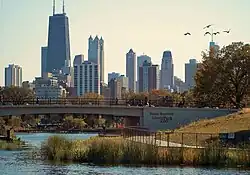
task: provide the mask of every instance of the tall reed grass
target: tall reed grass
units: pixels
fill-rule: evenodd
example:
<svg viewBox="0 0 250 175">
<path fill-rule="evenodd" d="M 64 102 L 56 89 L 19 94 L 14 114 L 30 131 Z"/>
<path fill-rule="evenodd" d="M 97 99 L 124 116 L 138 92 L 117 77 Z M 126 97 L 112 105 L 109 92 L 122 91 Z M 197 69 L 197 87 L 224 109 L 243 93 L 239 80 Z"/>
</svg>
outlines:
<svg viewBox="0 0 250 175">
<path fill-rule="evenodd" d="M 104 138 L 96 137 L 85 140 L 69 140 L 59 136 L 52 136 L 42 145 L 41 152 L 44 159 L 56 161 L 69 161 L 85 163 L 91 163 L 101 165 L 121 165 L 119 164 L 128 165 L 180 165 L 203 166 L 231 166 L 231 167 L 240 165 L 246 167 L 250 167 L 250 150 L 242 149 L 227 149 L 223 148 L 219 145 L 211 145 L 206 148 L 175 148 L 159 147 L 152 145 L 134 142 L 121 138 Z"/>
<path fill-rule="evenodd" d="M 0 150 L 11 150 L 9 151 L 14 150 L 18 150 L 23 148 L 24 144 L 24 142 L 19 140 L 15 140 L 11 142 L 6 141 L 4 140 L 0 140 Z"/>
</svg>

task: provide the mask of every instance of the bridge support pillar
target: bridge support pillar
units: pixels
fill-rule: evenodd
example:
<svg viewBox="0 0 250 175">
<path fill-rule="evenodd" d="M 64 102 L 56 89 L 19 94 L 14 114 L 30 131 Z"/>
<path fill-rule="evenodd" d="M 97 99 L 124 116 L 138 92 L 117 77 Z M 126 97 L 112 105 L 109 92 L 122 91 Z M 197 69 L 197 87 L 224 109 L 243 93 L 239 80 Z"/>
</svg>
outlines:
<svg viewBox="0 0 250 175">
<path fill-rule="evenodd" d="M 134 117 L 124 117 L 124 123 L 125 127 L 134 126 L 140 126 L 140 118 Z"/>
<path fill-rule="evenodd" d="M 143 127 L 144 125 L 144 117 L 142 115 L 140 118 L 140 126 Z"/>
</svg>

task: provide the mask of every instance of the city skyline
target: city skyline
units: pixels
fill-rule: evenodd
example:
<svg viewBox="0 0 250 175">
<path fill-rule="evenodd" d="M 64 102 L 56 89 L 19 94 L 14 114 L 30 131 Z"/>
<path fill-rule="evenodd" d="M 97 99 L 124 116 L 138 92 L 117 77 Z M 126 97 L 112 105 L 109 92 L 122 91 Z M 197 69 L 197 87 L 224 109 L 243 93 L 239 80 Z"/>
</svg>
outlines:
<svg viewBox="0 0 250 175">
<path fill-rule="evenodd" d="M 210 40 L 208 36 L 204 37 L 202 28 L 209 23 L 214 23 L 216 30 L 223 30 L 232 29 L 230 35 L 224 34 L 218 37 L 215 37 L 215 41 L 221 46 L 229 44 L 236 41 L 250 42 L 250 24 L 245 22 L 250 14 L 249 9 L 250 1 L 242 0 L 240 2 L 228 1 L 223 0 L 219 2 L 215 1 L 204 2 L 196 1 L 192 1 L 192 4 L 180 0 L 175 2 L 159 0 L 153 2 L 141 3 L 141 0 L 135 2 L 131 0 L 114 2 L 108 1 L 85 1 L 75 0 L 74 3 L 66 0 L 65 2 L 70 25 L 71 55 L 72 58 L 78 54 L 88 55 L 87 48 L 89 35 L 96 35 L 105 37 L 105 83 L 107 79 L 108 72 L 118 72 L 125 75 L 126 63 L 126 53 L 131 47 L 137 55 L 142 55 L 143 52 L 151 57 L 154 64 L 160 65 L 163 51 L 168 50 L 172 52 L 174 60 L 175 70 L 174 74 L 184 80 L 184 67 L 190 58 L 196 58 L 199 62 L 201 59 L 201 51 L 208 49 Z M 0 85 L 4 85 L 4 67 L 10 64 L 19 64 L 23 69 L 23 80 L 34 80 L 34 77 L 39 76 L 41 67 L 40 52 L 41 46 L 46 45 L 48 34 L 48 18 L 51 14 L 52 0 L 48 0 L 32 2 L 31 0 L 22 0 L 22 2 L 13 0 L 1 0 L 0 23 L 3 27 L 0 28 L 0 64 L 2 71 L 0 75 Z M 184 32 L 191 32 L 192 36 L 184 36 Z M 57 4 L 58 12 L 61 7 L 58 0 Z M 144 12 L 145 13 L 138 13 L 138 9 Z M 179 14 L 175 15 L 177 11 Z"/>
</svg>

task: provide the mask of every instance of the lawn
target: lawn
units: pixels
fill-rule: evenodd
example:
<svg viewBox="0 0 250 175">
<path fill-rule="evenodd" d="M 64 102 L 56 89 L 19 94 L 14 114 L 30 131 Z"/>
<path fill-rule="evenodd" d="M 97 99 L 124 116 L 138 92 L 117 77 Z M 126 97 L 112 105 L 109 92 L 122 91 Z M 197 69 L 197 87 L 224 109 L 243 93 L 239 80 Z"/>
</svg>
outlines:
<svg viewBox="0 0 250 175">
<path fill-rule="evenodd" d="M 212 140 L 218 138 L 219 133 L 224 133 L 235 132 L 243 130 L 249 130 L 250 128 L 250 109 L 246 108 L 236 113 L 212 119 L 208 119 L 197 121 L 185 126 L 175 130 L 174 133 L 169 134 L 167 133 L 161 132 L 159 135 L 158 139 L 160 138 L 163 140 L 169 140 L 170 142 L 181 143 L 192 146 L 203 146 Z"/>
</svg>

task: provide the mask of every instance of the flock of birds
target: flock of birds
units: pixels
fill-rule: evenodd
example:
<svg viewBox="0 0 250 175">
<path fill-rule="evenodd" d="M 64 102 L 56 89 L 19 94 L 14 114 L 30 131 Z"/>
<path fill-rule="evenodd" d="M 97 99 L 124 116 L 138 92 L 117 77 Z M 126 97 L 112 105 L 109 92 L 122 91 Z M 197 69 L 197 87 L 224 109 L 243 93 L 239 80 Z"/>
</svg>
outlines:
<svg viewBox="0 0 250 175">
<path fill-rule="evenodd" d="M 219 32 L 207 32 L 209 31 L 205 32 L 204 36 L 208 34 L 212 36 L 213 35 L 217 35 L 221 33 Z M 211 27 L 213 24 L 210 24 L 206 26 L 202 29 L 207 29 Z M 228 30 L 222 31 L 225 33 L 230 33 L 230 29 Z M 184 34 L 185 36 L 190 35 L 192 34 L 189 32 L 188 32 Z"/>
</svg>

